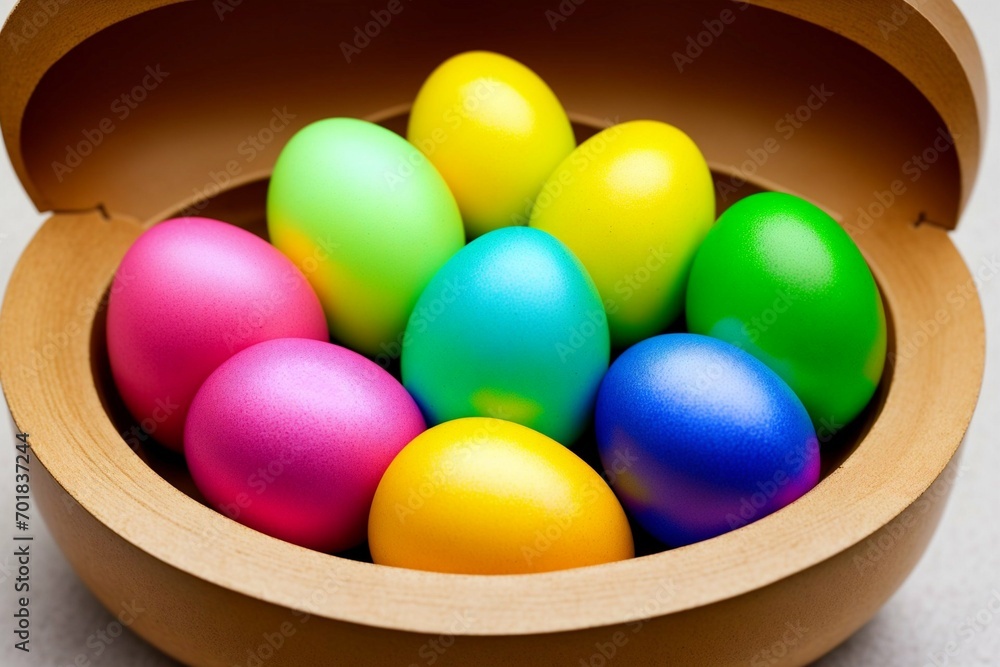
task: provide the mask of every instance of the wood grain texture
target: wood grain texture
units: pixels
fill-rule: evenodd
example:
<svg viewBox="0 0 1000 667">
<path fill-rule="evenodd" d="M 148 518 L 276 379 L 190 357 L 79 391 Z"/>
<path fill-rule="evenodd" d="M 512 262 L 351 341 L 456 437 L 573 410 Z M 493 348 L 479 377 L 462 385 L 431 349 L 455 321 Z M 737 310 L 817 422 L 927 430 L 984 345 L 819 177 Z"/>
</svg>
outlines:
<svg viewBox="0 0 1000 667">
<path fill-rule="evenodd" d="M 55 481 L 40 490 L 46 518 L 74 566 L 109 609 L 135 597 L 152 610 L 134 629 L 165 650 L 190 664 L 233 664 L 267 627 L 277 627 L 293 608 L 314 615 L 273 664 L 304 664 L 335 649 L 357 657 L 404 659 L 436 635 L 460 635 L 444 664 L 458 664 L 475 653 L 486 664 L 547 664 L 581 653 L 637 618 L 650 620 L 631 640 L 632 663 L 745 664 L 747 650 L 777 641 L 787 620 L 811 627 L 785 664 L 801 664 L 829 649 L 866 621 L 905 577 L 931 534 L 946 492 L 929 490 L 953 458 L 974 408 L 983 365 L 983 324 L 971 277 L 944 231 L 929 225 L 880 224 L 857 239 L 881 283 L 890 313 L 896 350 L 916 341 L 915 352 L 894 364 L 886 402 L 870 431 L 845 463 L 800 501 L 743 529 L 688 547 L 620 563 L 542 575 L 485 577 L 446 575 L 375 566 L 308 551 L 252 531 L 195 502 L 156 475 L 126 445 L 105 414 L 93 379 L 90 329 L 118 260 L 142 228 L 134 223 L 90 215 L 58 215 L 48 221 L 26 251 L 13 276 L 0 320 L 0 376 L 17 426 L 30 433 L 36 456 Z M 854 559 L 880 531 L 893 537 L 867 567 Z M 944 309 L 949 322 L 929 337 L 920 326 Z M 688 637 L 684 643 L 665 641 L 668 636 Z"/>
<path fill-rule="evenodd" d="M 18 5 L 0 34 L 0 126 L 14 167 L 39 209 L 88 210 L 100 204 L 120 217 L 152 220 L 184 199 L 213 186 L 213 177 L 236 159 L 241 183 L 268 174 L 287 135 L 311 121 L 337 115 L 368 117 L 412 100 L 423 79 L 442 59 L 467 48 L 491 48 L 531 64 L 573 112 L 611 121 L 651 118 L 672 122 L 696 139 L 711 161 L 738 167 L 769 137 L 780 139 L 781 155 L 753 168 L 754 176 L 806 192 L 847 214 L 895 177 L 903 161 L 928 147 L 939 125 L 954 134 L 957 150 L 945 157 L 956 163 L 927 172 L 912 208 L 945 227 L 953 228 L 976 174 L 986 105 L 981 61 L 967 26 L 949 0 L 757 0 L 746 7 L 726 0 L 672 0 L 663 4 L 593 0 L 553 30 L 547 18 L 548 0 L 523 0 L 467 8 L 455 3 L 428 4 L 402 13 L 348 63 L 341 49 L 372 9 L 363 2 L 301 3 L 241 3 L 221 20 L 211 2 L 136 1 L 62 4 L 37 36 L 23 44 L 11 40 L 35 8 L 33 1 Z M 835 94 L 794 137 L 775 132 L 775 121 L 807 102 L 812 86 L 825 86 Z M 147 65 L 170 73 L 124 120 L 108 110 L 117 98 L 141 82 Z M 53 168 L 106 118 L 115 126 L 70 173 Z M 711 21 L 728 11 L 736 18 L 688 64 L 676 60 Z M 293 116 L 277 139 L 241 154 L 241 143 L 268 126 L 273 109 L 287 109 Z M 802 165 L 809 155 L 830 161 L 854 160 L 856 169 L 828 182 Z M 911 8 L 899 30 L 884 35 L 884 26 L 901 7 Z M 191 123 L 192 109 L 198 109 L 197 129 Z"/>
<path fill-rule="evenodd" d="M 983 140 L 982 130 L 986 125 L 988 114 L 987 85 L 982 57 L 972 32 L 958 8 L 949 0 L 908 0 L 884 2 L 867 0 L 849 0 L 838 2 L 823 0 L 753 0 L 754 4 L 790 14 L 825 27 L 865 47 L 895 67 L 925 95 L 939 112 L 957 144 L 962 174 L 961 207 L 967 202 L 979 170 Z"/>
<path fill-rule="evenodd" d="M 29 100 L 41 79 L 52 65 L 67 54 L 74 47 L 109 26 L 141 13 L 179 0 L 130 0 L 126 2 L 61 2 L 45 7 L 33 0 L 19 1 L 8 17 L 0 34 L 0 93 L 0 126 L 15 171 L 37 208 L 42 211 L 58 208 L 58 202 L 49 199 L 47 194 L 37 189 L 25 168 L 20 143 L 22 123 Z M 36 28 L 36 33 L 24 34 L 25 21 Z"/>
<path fill-rule="evenodd" d="M 132 629 L 181 661 L 197 665 L 245 665 L 271 635 L 293 628 L 265 665 L 426 664 L 433 653 L 439 665 L 575 665 L 614 650 L 616 664 L 745 665 L 777 646 L 764 663 L 802 666 L 827 651 L 867 621 L 910 572 L 933 533 L 952 482 L 952 464 L 976 403 L 983 368 L 984 333 L 975 280 L 947 237 L 975 176 L 982 135 L 982 71 L 974 43 L 949 1 L 912 2 L 911 34 L 894 33 L 884 45 L 873 21 L 893 3 L 758 0 L 687 72 L 677 72 L 670 55 L 704 19 L 733 5 L 726 2 L 588 3 L 554 33 L 542 18 L 547 2 L 498 3 L 466 12 L 459 6 L 428 5 L 346 68 L 330 26 L 351 27 L 357 3 L 326 3 L 296 15 L 298 4 L 242 3 L 225 28 L 214 22 L 209 3 L 71 3 L 52 18 L 47 32 L 0 60 L 0 119 L 13 164 L 38 206 L 60 209 L 39 231 L 14 271 L 0 315 L 0 379 L 17 426 L 30 434 L 37 461 L 34 492 L 51 530 L 81 578 L 112 612 L 133 599 L 146 609 Z M 259 129 L 273 106 L 287 105 L 297 115 L 287 131 L 328 114 L 397 119 L 432 65 L 470 45 L 504 50 L 535 65 L 577 120 L 659 118 L 679 125 L 695 138 L 716 170 L 761 186 L 803 194 L 833 213 L 853 234 L 882 286 L 892 338 L 884 404 L 853 453 L 804 498 L 767 518 L 713 540 L 624 562 L 543 575 L 483 577 L 437 574 L 376 566 L 305 550 L 245 528 L 195 501 L 162 478 L 128 447 L 105 410 L 95 368 L 104 297 L 119 260 L 144 227 L 198 201 L 210 172 L 223 168 L 244 136 Z M 120 126 L 69 178 L 55 179 L 50 164 L 135 76 L 117 65 L 124 44 L 136 64 L 171 59 L 175 83 Z M 825 83 L 836 94 L 752 176 L 741 165 L 775 133 L 775 122 Z M 956 144 L 867 224 L 858 215 L 904 174 L 900 165 L 936 140 L 940 127 L 956 133 Z M 227 187 L 266 178 L 283 141 L 267 145 Z M 297 66 L 272 68 L 264 42 Z M 0 34 L 2 47 L 27 6 L 25 2 Z M 196 98 L 200 115 L 197 133 L 184 113 Z M 98 62 L 112 62 L 97 80 L 87 76 Z M 671 25 L 676 43 L 663 41 L 664 25 Z M 335 75 L 338 87 L 316 86 Z M 110 215 L 88 210 L 101 203 Z"/>
</svg>

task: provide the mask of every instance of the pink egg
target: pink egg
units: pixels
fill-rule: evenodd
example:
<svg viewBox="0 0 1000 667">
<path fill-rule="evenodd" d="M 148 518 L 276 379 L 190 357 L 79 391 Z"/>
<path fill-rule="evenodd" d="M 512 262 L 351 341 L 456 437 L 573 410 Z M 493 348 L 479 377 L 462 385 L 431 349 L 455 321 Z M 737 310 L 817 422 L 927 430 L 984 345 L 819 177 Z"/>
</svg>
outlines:
<svg viewBox="0 0 1000 667">
<path fill-rule="evenodd" d="M 144 233 L 126 253 L 116 273 L 110 292 L 107 316 L 107 341 L 112 373 L 121 397 L 143 431 L 143 437 L 148 436 L 180 452 L 187 408 L 201 384 L 225 359 L 256 343 L 277 338 L 297 337 L 328 341 L 327 325 L 319 300 L 297 266 L 266 241 L 236 226 L 205 218 L 179 218 L 160 223 Z"/>
<path fill-rule="evenodd" d="M 269 535 L 313 549 L 335 552 L 360 544 L 365 538 L 369 511 L 379 480 L 397 453 L 426 427 L 415 401 L 395 378 L 369 359 L 337 345 L 302 339 L 285 339 L 261 343 L 243 351 L 222 364 L 205 382 L 192 403 L 185 431 L 185 453 L 193 479 L 210 503 L 229 517 Z"/>
</svg>

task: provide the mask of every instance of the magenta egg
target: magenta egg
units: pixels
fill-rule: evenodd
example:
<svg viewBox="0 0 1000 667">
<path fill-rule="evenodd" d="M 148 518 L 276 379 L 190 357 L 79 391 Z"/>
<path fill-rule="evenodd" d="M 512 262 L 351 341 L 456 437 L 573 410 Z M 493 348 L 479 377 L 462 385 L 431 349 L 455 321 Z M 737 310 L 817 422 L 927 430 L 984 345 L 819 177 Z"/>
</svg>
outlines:
<svg viewBox="0 0 1000 667">
<path fill-rule="evenodd" d="M 115 386 L 144 434 L 175 450 L 181 451 L 184 422 L 191 401 L 204 380 L 224 361 L 245 348 L 266 340 L 293 337 L 328 340 L 327 322 L 318 299 L 299 268 L 264 240 L 236 226 L 205 218 L 177 218 L 160 223 L 144 233 L 129 249 L 118 268 L 109 295 L 107 318 L 107 344 Z"/>
<path fill-rule="evenodd" d="M 204 383 L 191 405 L 185 431 L 185 453 L 193 480 L 209 502 L 230 518 L 272 536 L 316 550 L 335 552 L 360 544 L 365 538 L 369 511 L 379 480 L 397 453 L 426 427 L 419 408 L 400 382 L 368 358 L 334 344 L 303 339 L 285 339 L 260 343 L 237 354 L 220 366 Z"/>
</svg>

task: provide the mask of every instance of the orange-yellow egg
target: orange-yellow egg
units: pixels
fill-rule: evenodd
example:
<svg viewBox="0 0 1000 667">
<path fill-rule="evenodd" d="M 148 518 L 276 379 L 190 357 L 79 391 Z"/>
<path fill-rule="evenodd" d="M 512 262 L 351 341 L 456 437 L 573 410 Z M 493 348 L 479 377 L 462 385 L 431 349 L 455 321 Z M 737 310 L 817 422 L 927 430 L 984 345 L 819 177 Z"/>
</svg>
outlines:
<svg viewBox="0 0 1000 667">
<path fill-rule="evenodd" d="M 476 574 L 512 574 L 542 572 L 599 564 L 631 558 L 635 554 L 631 532 L 625 513 L 608 485 L 590 466 L 564 446 L 542 434 L 515 423 L 489 418 L 466 418 L 443 423 L 420 434 L 403 449 L 388 468 L 377 489 L 369 519 L 369 543 L 375 563 L 429 571 Z"/>
</svg>

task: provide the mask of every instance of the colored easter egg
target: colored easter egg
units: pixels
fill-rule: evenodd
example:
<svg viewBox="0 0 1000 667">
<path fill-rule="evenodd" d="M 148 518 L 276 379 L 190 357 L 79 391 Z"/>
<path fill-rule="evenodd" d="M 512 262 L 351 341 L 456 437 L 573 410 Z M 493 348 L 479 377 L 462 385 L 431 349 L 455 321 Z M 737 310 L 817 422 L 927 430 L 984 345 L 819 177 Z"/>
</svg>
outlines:
<svg viewBox="0 0 1000 667">
<path fill-rule="evenodd" d="M 562 243 L 543 231 L 522 227 L 509 227 L 486 234 L 462 249 L 439 271 L 421 295 L 407 325 L 402 348 L 402 381 L 417 401 L 431 425 L 462 417 L 497 417 L 525 425 L 568 445 L 580 434 L 589 418 L 598 386 L 609 361 L 609 340 L 605 315 L 598 293 L 583 267 Z"/>
<path fill-rule="evenodd" d="M 686 313 L 689 331 L 715 336 L 741 347 L 771 367 L 792 387 L 808 410 L 820 435 L 827 438 L 853 419 L 871 399 L 883 372 L 886 350 L 886 319 L 879 289 L 859 249 L 845 231 L 821 209 L 797 197 L 778 193 L 762 193 L 742 200 L 725 212 L 704 242 L 696 257 L 688 285 Z"/>
<path fill-rule="evenodd" d="M 272 243 L 301 267 L 322 301 L 334 339 L 371 356 L 398 346 L 406 321 L 419 294 L 440 266 L 465 243 L 459 210 L 443 179 L 430 162 L 402 137 L 382 127 L 356 119 L 336 118 L 317 121 L 296 133 L 279 155 L 268 189 L 267 206 L 268 229 Z"/>
<path fill-rule="evenodd" d="M 366 536 L 368 513 L 378 482 L 395 455 L 426 427 L 418 408 L 398 381 L 372 361 L 340 346 L 306 339 L 282 339 L 262 343 L 246 349 L 222 364 L 205 382 L 193 400 L 186 426 L 185 453 L 194 483 L 212 505 L 231 518 L 264 533 L 312 549 L 335 552 L 360 544 Z"/>
<path fill-rule="evenodd" d="M 369 522 L 369 543 L 374 563 L 429 571 L 476 574 L 513 574 L 551 571 L 628 559 L 634 555 L 631 530 L 622 507 L 603 479 L 581 459 L 552 439 L 518 424 L 490 418 L 468 418 L 448 422 L 427 430 L 408 444 L 390 465 L 380 483 L 373 502 Z"/>
<path fill-rule="evenodd" d="M 453 56 L 434 71 L 420 89 L 410 115 L 407 137 L 439 170 L 456 196 L 470 239 L 500 227 L 526 224 L 536 195 L 549 174 L 575 148 L 575 138 L 565 111 L 551 89 L 531 70 L 515 60 L 495 53 L 475 51 Z"/>
<path fill-rule="evenodd" d="M 615 490 L 624 506 L 648 532 L 669 546 L 680 546 L 714 537 L 763 517 L 793 502 L 817 483 L 820 469 L 819 444 L 808 414 L 794 393 L 773 371 L 745 351 L 713 338 L 692 334 L 669 334 L 650 338 L 626 350 L 610 368 L 602 384 L 596 408 L 596 432 L 602 464 L 613 476 Z"/>
<path fill-rule="evenodd" d="M 584 264 L 593 279 L 606 306 L 612 343 L 624 347 L 664 330 L 682 310 L 685 283 L 695 251 L 715 220 L 715 202 L 712 178 L 704 157 L 691 139 L 675 127 L 656 121 L 633 121 L 607 128 L 583 143 L 555 169 L 538 195 L 531 216 L 530 226 L 550 232 L 566 244 Z"/>
<path fill-rule="evenodd" d="M 224 361 L 244 348 L 273 338 L 297 337 L 327 340 L 328 332 L 320 303 L 299 269 L 266 241 L 236 226 L 206 218 L 178 218 L 155 225 L 138 238 L 123 257 L 110 290 L 107 312 L 107 343 L 112 374 L 120 395 L 142 430 L 142 440 L 149 436 L 174 450 L 181 451 L 184 422 L 190 403 L 203 381 Z"/>
</svg>

